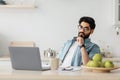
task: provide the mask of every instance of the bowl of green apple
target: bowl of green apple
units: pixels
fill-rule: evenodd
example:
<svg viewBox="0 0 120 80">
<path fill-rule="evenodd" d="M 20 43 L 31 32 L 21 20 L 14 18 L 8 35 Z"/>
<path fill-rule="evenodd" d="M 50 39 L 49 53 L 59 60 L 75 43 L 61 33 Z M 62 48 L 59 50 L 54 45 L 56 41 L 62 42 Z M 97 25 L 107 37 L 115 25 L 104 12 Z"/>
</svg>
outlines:
<svg viewBox="0 0 120 80">
<path fill-rule="evenodd" d="M 96 53 L 93 57 L 91 61 L 90 59 L 85 66 L 82 66 L 82 68 L 92 72 L 111 72 L 111 70 L 119 69 L 120 67 L 115 65 L 111 60 L 108 60 L 102 61 L 102 55 L 100 53 Z"/>
</svg>

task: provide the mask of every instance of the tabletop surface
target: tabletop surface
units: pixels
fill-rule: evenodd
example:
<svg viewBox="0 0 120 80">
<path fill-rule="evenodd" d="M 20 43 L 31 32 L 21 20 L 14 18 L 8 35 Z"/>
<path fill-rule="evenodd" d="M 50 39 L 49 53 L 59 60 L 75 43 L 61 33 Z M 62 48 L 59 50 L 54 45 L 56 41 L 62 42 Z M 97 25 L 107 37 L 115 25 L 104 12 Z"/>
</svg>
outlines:
<svg viewBox="0 0 120 80">
<path fill-rule="evenodd" d="M 37 79 L 42 80 L 69 80 L 67 79 L 72 80 L 120 80 L 120 69 L 114 70 L 109 73 L 102 73 L 94 72 L 86 71 L 82 69 L 78 70 L 68 71 L 55 70 L 41 71 L 37 71 L 21 70 L 16 70 L 12 69 L 10 60 L 0 60 L 0 80 L 11 80 L 9 79 L 16 80 L 39 80 Z"/>
</svg>

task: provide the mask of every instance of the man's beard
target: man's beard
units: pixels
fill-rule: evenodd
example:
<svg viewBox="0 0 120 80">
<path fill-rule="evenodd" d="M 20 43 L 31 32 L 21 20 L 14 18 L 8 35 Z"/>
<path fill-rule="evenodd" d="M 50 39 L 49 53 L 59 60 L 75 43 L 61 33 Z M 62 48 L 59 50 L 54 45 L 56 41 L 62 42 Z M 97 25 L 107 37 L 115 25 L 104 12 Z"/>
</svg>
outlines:
<svg viewBox="0 0 120 80">
<path fill-rule="evenodd" d="M 78 32 L 78 37 L 81 37 L 85 39 L 89 37 L 90 35 L 90 33 L 86 35 L 82 32 Z"/>
</svg>

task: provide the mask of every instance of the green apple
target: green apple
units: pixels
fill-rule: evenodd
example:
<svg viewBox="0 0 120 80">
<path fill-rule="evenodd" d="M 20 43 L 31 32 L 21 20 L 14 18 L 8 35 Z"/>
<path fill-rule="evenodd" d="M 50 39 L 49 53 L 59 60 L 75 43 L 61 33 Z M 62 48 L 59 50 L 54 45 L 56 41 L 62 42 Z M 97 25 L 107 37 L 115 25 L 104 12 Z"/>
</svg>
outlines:
<svg viewBox="0 0 120 80">
<path fill-rule="evenodd" d="M 98 64 L 99 62 L 99 67 L 104 67 L 104 62 L 99 61 Z"/>
<path fill-rule="evenodd" d="M 97 62 L 102 61 L 102 55 L 100 53 L 96 53 L 93 57 L 93 59 L 92 57 L 93 61 L 99 61 Z"/>
<path fill-rule="evenodd" d="M 89 66 L 92 67 L 99 67 L 99 63 L 96 61 L 90 61 Z"/>
<path fill-rule="evenodd" d="M 90 67 L 91 60 L 89 60 L 86 65 L 88 67 Z"/>
<path fill-rule="evenodd" d="M 104 64 L 105 68 L 113 68 L 114 66 L 113 62 L 108 60 L 107 61 L 106 60 Z"/>
</svg>

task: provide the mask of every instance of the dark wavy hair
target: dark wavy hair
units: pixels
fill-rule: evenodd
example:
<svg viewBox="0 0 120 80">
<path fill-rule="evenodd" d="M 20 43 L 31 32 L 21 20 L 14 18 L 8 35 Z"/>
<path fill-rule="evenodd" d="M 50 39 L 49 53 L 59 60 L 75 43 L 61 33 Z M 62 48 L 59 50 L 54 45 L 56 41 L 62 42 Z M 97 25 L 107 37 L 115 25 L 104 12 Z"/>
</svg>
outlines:
<svg viewBox="0 0 120 80">
<path fill-rule="evenodd" d="M 96 26 L 95 21 L 92 17 L 84 16 L 85 17 L 81 17 L 79 21 L 79 24 L 81 24 L 81 22 L 86 22 L 90 24 L 90 28 L 93 29 L 95 29 Z"/>
</svg>

